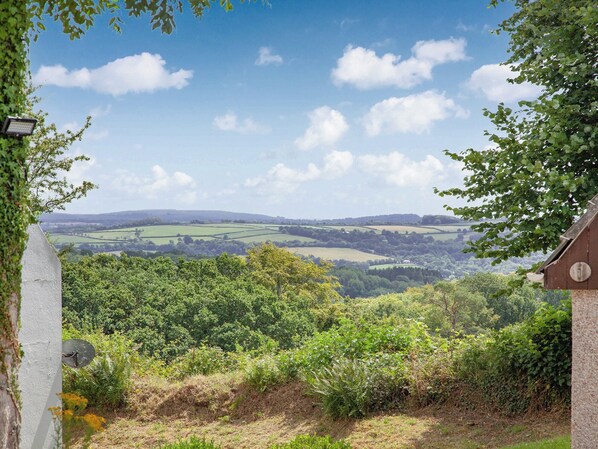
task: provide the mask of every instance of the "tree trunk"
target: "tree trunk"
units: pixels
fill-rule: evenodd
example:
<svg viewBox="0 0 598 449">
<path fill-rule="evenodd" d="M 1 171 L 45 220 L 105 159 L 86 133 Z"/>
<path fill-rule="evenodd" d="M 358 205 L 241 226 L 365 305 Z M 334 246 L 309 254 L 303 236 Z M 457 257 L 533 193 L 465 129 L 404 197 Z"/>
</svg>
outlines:
<svg viewBox="0 0 598 449">
<path fill-rule="evenodd" d="M 21 265 L 26 239 L 26 227 L 29 220 L 26 206 L 27 194 L 25 179 L 25 165 L 27 149 L 26 141 L 0 134 L 0 449 L 19 449 L 20 413 L 20 395 L 17 381 L 17 377 L 21 354 L 18 338 L 18 321 L 20 305 Z M 27 12 L 27 0 L 2 0 L 0 4 L 0 83 L 0 126 L 7 116 L 18 116 L 22 110 L 25 98 L 25 83 L 27 71 L 27 33 L 30 21 Z"/>
</svg>

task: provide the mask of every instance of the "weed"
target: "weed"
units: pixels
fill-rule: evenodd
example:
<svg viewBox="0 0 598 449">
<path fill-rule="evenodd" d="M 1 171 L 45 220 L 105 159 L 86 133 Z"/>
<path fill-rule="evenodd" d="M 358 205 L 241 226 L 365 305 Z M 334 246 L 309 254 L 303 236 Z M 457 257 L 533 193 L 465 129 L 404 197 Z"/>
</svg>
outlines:
<svg viewBox="0 0 598 449">
<path fill-rule="evenodd" d="M 270 449 L 351 449 L 351 445 L 344 441 L 333 441 L 330 436 L 320 436 L 300 435 L 293 440 L 286 443 L 273 445 Z"/>
</svg>

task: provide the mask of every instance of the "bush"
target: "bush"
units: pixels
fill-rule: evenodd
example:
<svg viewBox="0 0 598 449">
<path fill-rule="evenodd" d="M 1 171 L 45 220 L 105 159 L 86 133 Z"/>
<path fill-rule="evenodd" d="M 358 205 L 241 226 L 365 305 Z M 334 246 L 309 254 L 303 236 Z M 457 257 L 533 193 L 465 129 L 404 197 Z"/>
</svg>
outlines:
<svg viewBox="0 0 598 449">
<path fill-rule="evenodd" d="M 221 446 L 209 441 L 195 437 L 191 437 L 188 439 L 179 441 L 179 442 L 163 445 L 158 449 L 221 449 Z"/>
<path fill-rule="evenodd" d="M 96 350 L 96 356 L 90 364 L 83 368 L 75 369 L 63 366 L 63 390 L 81 395 L 88 399 L 90 405 L 98 407 L 116 408 L 126 403 L 126 395 L 130 385 L 130 380 L 133 363 L 136 353 L 132 342 L 118 334 L 106 336 L 99 333 L 91 334 L 79 334 L 72 330 L 66 330 L 65 335 L 71 337 L 84 338 L 92 343 Z"/>
<path fill-rule="evenodd" d="M 278 366 L 276 359 L 272 356 L 265 356 L 258 359 L 249 360 L 246 365 L 244 371 L 244 375 L 245 379 L 248 383 L 256 388 L 261 392 L 265 391 L 270 387 L 280 383 L 284 380 L 284 377 Z"/>
<path fill-rule="evenodd" d="M 305 379 L 309 386 L 312 393 L 321 398 L 324 411 L 334 419 L 352 417 L 363 417 L 367 412 L 371 389 L 370 376 L 370 370 L 364 362 L 357 360 L 341 359 L 334 362 L 332 366 L 308 374 Z"/>
<path fill-rule="evenodd" d="M 291 441 L 286 443 L 273 445 L 270 449 L 352 449 L 351 445 L 344 441 L 333 441 L 330 436 L 318 436 L 300 435 Z"/>
<path fill-rule="evenodd" d="M 368 369 L 369 373 L 369 388 L 367 400 L 367 411 L 384 410 L 397 406 L 403 402 L 409 391 L 408 386 L 408 371 L 402 354 L 393 354 L 379 353 L 371 356 L 363 361 Z"/>
<path fill-rule="evenodd" d="M 208 375 L 221 372 L 226 372 L 236 368 L 236 363 L 230 355 L 217 347 L 202 346 L 190 350 L 185 354 L 176 359 L 170 368 L 171 376 L 176 379 L 180 379 L 199 374 L 204 375 Z"/>
<path fill-rule="evenodd" d="M 318 334 L 307 341 L 297 354 L 299 365 L 306 371 L 316 371 L 321 368 L 330 366 L 333 360 L 345 358 L 354 359 L 366 359 L 369 355 L 379 353 L 389 353 L 406 356 L 413 350 L 428 352 L 432 350 L 432 341 L 424 326 L 419 323 L 411 322 L 406 325 L 399 326 L 395 325 L 380 325 L 358 326 L 349 322 L 344 322 L 341 326 Z"/>
<path fill-rule="evenodd" d="M 555 404 L 568 403 L 570 399 L 571 365 L 571 306 L 569 301 L 565 301 L 557 308 L 549 306 L 540 309 L 530 318 L 523 323 L 505 328 L 489 337 L 473 339 L 464 348 L 459 358 L 458 376 L 468 390 L 482 393 L 484 400 L 491 403 L 510 414 L 524 413 L 532 407 L 545 410 Z"/>
</svg>

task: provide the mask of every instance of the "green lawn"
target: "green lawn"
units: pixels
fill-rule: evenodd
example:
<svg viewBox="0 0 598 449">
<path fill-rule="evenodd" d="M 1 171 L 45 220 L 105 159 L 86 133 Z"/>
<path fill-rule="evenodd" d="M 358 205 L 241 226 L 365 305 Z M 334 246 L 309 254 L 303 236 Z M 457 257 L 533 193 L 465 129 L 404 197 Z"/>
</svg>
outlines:
<svg viewBox="0 0 598 449">
<path fill-rule="evenodd" d="M 570 436 L 563 436 L 554 439 L 546 440 L 538 442 L 530 443 L 523 443 L 515 445 L 502 448 L 503 449 L 571 449 L 571 440 Z"/>
</svg>

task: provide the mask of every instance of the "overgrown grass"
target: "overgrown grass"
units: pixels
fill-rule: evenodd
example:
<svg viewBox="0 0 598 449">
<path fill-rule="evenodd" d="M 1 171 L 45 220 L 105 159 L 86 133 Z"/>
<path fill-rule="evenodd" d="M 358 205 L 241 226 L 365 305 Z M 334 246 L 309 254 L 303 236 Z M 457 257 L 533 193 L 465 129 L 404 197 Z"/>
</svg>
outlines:
<svg viewBox="0 0 598 449">
<path fill-rule="evenodd" d="M 221 446 L 207 440 L 198 438 L 193 436 L 186 440 L 182 440 L 178 442 L 164 445 L 160 446 L 160 449 L 221 449 Z"/>
<path fill-rule="evenodd" d="M 291 441 L 286 443 L 273 445 L 270 449 L 352 449 L 352 446 L 348 443 L 344 441 L 336 441 L 328 436 L 320 436 L 300 435 Z"/>
</svg>

